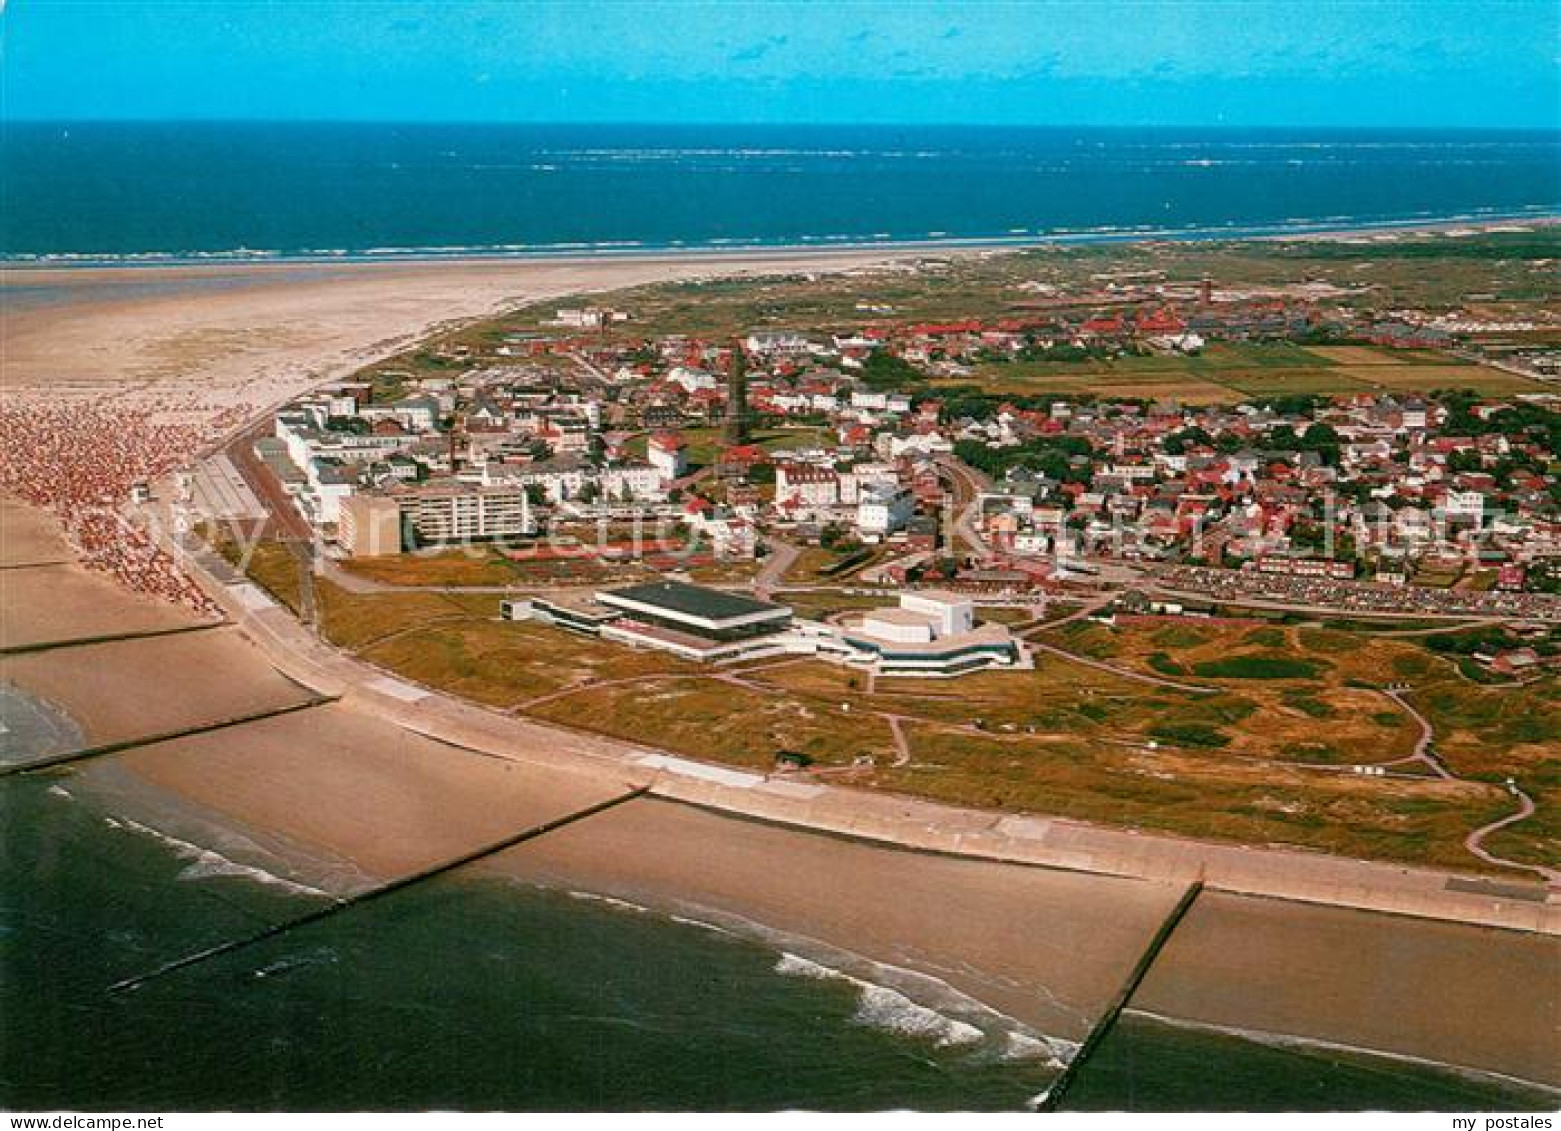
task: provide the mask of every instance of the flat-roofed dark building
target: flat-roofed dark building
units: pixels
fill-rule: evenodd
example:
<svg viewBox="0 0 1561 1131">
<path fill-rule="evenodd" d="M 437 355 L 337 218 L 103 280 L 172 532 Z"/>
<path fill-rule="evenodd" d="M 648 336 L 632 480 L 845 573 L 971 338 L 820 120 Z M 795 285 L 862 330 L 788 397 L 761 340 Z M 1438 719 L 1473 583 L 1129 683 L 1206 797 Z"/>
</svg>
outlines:
<svg viewBox="0 0 1561 1131">
<path fill-rule="evenodd" d="M 790 626 L 793 614 L 791 608 L 712 588 L 666 580 L 596 593 L 596 602 L 618 610 L 634 621 L 715 642 L 733 642 L 780 632 Z"/>
</svg>

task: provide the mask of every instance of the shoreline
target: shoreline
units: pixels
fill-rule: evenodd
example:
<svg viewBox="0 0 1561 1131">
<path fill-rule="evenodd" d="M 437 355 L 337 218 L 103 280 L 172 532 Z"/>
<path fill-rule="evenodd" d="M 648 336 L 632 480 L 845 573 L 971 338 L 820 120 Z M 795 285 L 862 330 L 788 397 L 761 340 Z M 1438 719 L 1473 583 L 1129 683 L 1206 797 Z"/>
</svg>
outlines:
<svg viewBox="0 0 1561 1131">
<path fill-rule="evenodd" d="M 1017 1016 L 949 980 L 949 970 L 929 971 L 876 958 L 811 935 L 783 929 L 715 905 L 676 899 L 643 888 L 620 885 L 600 877 L 539 874 L 526 858 L 512 856 L 474 867 L 472 875 L 454 877 L 455 884 L 500 884 L 524 893 L 568 899 L 630 915 L 648 915 L 679 927 L 722 934 L 775 956 L 774 975 L 851 983 L 865 1004 L 873 993 L 896 994 L 919 1019 L 918 1034 L 935 1033 L 942 1048 L 949 1032 L 964 1028 L 970 1041 L 1030 1048 L 1014 1055 L 1060 1069 L 1077 1050 L 1078 1040 L 1056 1031 L 1071 1026 L 1052 1022 L 1043 1028 L 1037 1015 Z M 50 786 L 70 801 L 90 806 L 111 824 L 158 842 L 185 865 L 177 879 L 194 884 L 211 879 L 241 880 L 307 899 L 333 898 L 372 883 L 351 859 L 227 814 L 130 768 L 106 764 Z M 1215 1034 L 1252 1044 L 1314 1056 L 1339 1055 L 1358 1064 L 1390 1070 L 1400 1064 L 1513 1090 L 1517 1101 L 1530 1102 L 1561 1096 L 1561 1079 L 1548 1081 L 1467 1063 L 1305 1034 L 1208 1021 L 1130 1005 L 1123 1016 L 1182 1032 Z M 863 1021 L 870 1028 L 883 1022 Z"/>
<path fill-rule="evenodd" d="M 1043 867 L 1054 871 L 1176 885 L 1202 879 L 1208 888 L 1236 895 L 1510 930 L 1545 937 L 1561 937 L 1561 907 L 1550 888 L 1531 885 L 1540 898 L 1530 901 L 1507 897 L 1501 880 L 1485 873 L 1334 856 L 1301 848 L 1203 841 L 1147 830 L 1111 827 L 1040 814 L 962 808 L 901 794 L 801 781 L 708 763 L 624 740 L 503 714 L 408 681 L 347 655 L 314 635 L 285 609 L 241 577 L 225 583 L 212 553 L 197 551 L 185 564 L 210 596 L 285 675 L 321 695 L 342 695 L 343 703 L 412 733 L 470 753 L 535 765 L 578 764 L 629 775 L 649 786 L 653 798 L 767 827 L 821 834 L 849 842 L 907 850 L 921 855 Z M 1474 886 L 1461 892 L 1452 881 Z"/>
<path fill-rule="evenodd" d="M 600 884 L 643 883 L 679 894 L 707 882 L 721 898 L 757 902 L 782 898 L 772 852 L 755 851 L 755 845 L 824 844 L 823 875 L 836 855 L 895 862 L 875 880 L 866 864 L 859 885 L 820 885 L 802 868 L 791 914 L 823 914 L 813 904 L 830 903 L 846 938 L 875 925 L 858 904 L 871 896 L 895 909 L 905 882 L 921 883 L 953 866 L 988 876 L 1041 865 L 1069 870 L 1052 882 L 1080 894 L 1050 909 L 1049 919 L 1088 913 L 1102 884 L 1163 897 L 1214 863 L 1225 889 L 1271 895 L 1273 862 L 1297 867 L 1313 899 L 1292 904 L 1307 915 L 1318 906 L 1395 911 L 1410 918 L 1384 932 L 1412 937 L 1429 923 L 1513 926 L 1551 945 L 1561 928 L 1556 902 L 1520 904 L 1445 889 L 1447 873 L 1234 845 L 1215 845 L 995 811 L 957 810 L 903 797 L 768 779 L 523 720 L 502 720 L 474 705 L 429 698 L 424 690 L 350 662 L 273 604 L 255 602 L 253 586 L 224 584 L 191 567 L 224 602 L 263 662 L 316 690 L 351 690 L 345 703 L 328 708 L 338 727 L 336 749 L 319 758 L 320 732 L 306 719 L 244 732 L 269 747 L 257 752 L 232 739 L 167 741 L 123 759 L 129 773 L 151 769 L 158 786 L 197 804 L 218 800 L 224 813 L 287 836 L 303 827 L 338 842 L 322 846 L 377 853 L 384 869 L 404 868 L 412 856 L 449 852 L 462 821 L 418 806 L 427 785 L 453 786 L 461 794 L 457 808 L 492 821 L 517 820 L 528 790 L 496 789 L 501 780 L 538 777 L 562 805 L 574 805 L 607 780 L 656 781 L 657 818 L 673 835 L 651 839 L 629 835 L 643 810 L 625 809 L 542 839 L 553 869 L 582 869 Z M 363 336 L 364 324 L 348 321 L 318 340 L 263 342 L 254 357 L 193 353 L 179 362 L 174 380 L 240 398 L 252 413 L 333 377 L 329 369 L 388 346 L 391 335 Z M 433 325 L 482 316 L 485 306 L 611 288 L 626 267 L 651 273 L 652 260 L 589 262 L 550 278 L 551 264 L 490 261 L 460 269 L 497 278 L 489 292 L 426 296 L 400 312 L 404 335 L 426 334 Z M 227 308 L 235 325 L 255 317 L 254 290 L 233 290 L 191 302 L 178 296 L 128 303 L 133 322 L 189 316 L 189 306 Z M 145 393 L 124 368 L 78 346 L 64 364 L 92 367 L 91 393 L 133 407 Z M 739 857 L 723 865 L 699 851 L 673 862 L 643 859 L 645 843 L 683 844 L 682 830 L 716 827 L 722 835 L 696 842 Z M 969 938 L 985 945 L 984 930 L 997 938 L 1001 962 L 1024 960 L 1025 940 L 1006 940 L 1009 920 L 988 908 Z M 127 304 L 106 304 L 113 316 L 95 320 L 91 305 L 47 312 L 49 321 L 84 323 L 113 338 Z M 374 291 L 319 277 L 298 289 L 307 303 L 332 287 L 338 312 Z M 408 275 L 458 274 L 442 265 L 351 272 L 396 287 Z M 568 844 L 627 827 L 617 855 L 588 842 L 571 859 Z M 676 875 L 612 878 L 612 869 L 664 865 Z M 885 262 L 889 254 L 836 253 L 828 264 Z M 387 820 L 403 843 L 382 845 L 369 817 Z M 733 273 L 769 262 L 745 254 L 722 262 Z M 156 328 L 151 347 L 199 330 Z M 340 810 L 343 798 L 364 799 L 376 787 L 384 800 Z M 406 776 L 412 750 L 428 777 Z M 517 849 L 514 859 L 531 867 L 538 853 Z M 930 900 L 921 909 L 932 922 L 942 905 Z M 46 391 L 49 370 L 28 375 Z M 1315 1003 L 1326 1024 L 1330 1000 Z M 329 324 L 332 310 L 310 312 Z M 996 849 L 1013 850 L 1006 865 Z"/>
<path fill-rule="evenodd" d="M 0 273 L 127 271 L 219 271 L 232 268 L 286 270 L 301 268 L 424 267 L 440 265 L 528 264 L 681 263 L 696 259 L 719 266 L 731 260 L 772 259 L 781 263 L 793 258 L 838 255 L 928 255 L 946 252 L 1003 252 L 1046 248 L 1162 242 L 1258 242 L 1297 239 L 1320 240 L 1436 234 L 1467 229 L 1478 233 L 1514 226 L 1552 227 L 1561 224 L 1561 206 L 1535 204 L 1530 211 L 1452 213 L 1444 216 L 1395 217 L 1160 228 L 1151 225 L 962 236 L 749 238 L 699 242 L 645 243 L 638 241 L 568 242 L 543 245 L 477 245 L 445 248 L 417 247 L 352 250 L 341 249 L 170 251 L 29 253 L 0 259 Z"/>
<path fill-rule="evenodd" d="M 1407 1054 L 1369 1048 L 1313 1037 L 1197 1021 L 1161 1014 L 1145 1009 L 1128 1007 L 1122 1016 L 1172 1029 L 1230 1037 L 1255 1044 L 1284 1049 L 1297 1049 L 1310 1054 L 1336 1054 L 1422 1067 L 1523 1089 L 1533 1089 L 1549 1097 L 1561 1099 L 1561 1084 L 1549 1084 L 1509 1074 Z"/>
</svg>

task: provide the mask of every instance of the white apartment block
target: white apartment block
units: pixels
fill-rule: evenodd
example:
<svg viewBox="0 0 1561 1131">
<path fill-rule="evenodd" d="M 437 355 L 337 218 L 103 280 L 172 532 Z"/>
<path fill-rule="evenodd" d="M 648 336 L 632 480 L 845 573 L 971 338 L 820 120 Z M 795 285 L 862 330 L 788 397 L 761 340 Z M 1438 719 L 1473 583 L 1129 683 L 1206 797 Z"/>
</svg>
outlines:
<svg viewBox="0 0 1561 1131">
<path fill-rule="evenodd" d="M 523 535 L 535 530 L 525 489 L 519 486 L 489 487 L 461 484 L 443 484 L 411 489 L 391 495 L 421 541 L 428 543 L 451 543 Z"/>
</svg>

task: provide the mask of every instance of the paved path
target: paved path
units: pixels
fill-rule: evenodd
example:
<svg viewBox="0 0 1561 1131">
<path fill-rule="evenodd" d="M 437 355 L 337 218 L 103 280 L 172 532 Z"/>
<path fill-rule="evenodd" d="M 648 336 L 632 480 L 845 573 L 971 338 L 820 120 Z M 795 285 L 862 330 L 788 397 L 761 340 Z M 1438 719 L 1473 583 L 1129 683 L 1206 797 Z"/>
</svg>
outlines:
<svg viewBox="0 0 1561 1131">
<path fill-rule="evenodd" d="M 895 714 L 879 713 L 888 722 L 896 749 L 896 756 L 891 764 L 893 768 L 899 768 L 909 764 L 912 756 L 910 746 L 902 727 L 903 717 Z"/>
<path fill-rule="evenodd" d="M 1508 790 L 1519 802 L 1519 811 L 1472 831 L 1465 839 L 1464 846 L 1475 856 L 1489 864 L 1534 872 L 1551 884 L 1561 884 L 1561 871 L 1498 856 L 1483 848 L 1483 841 L 1490 834 L 1531 817 L 1537 810 L 1532 799 L 1514 783 L 1509 781 Z M 1410 714 L 1422 729 L 1413 754 L 1385 765 L 1393 765 L 1417 760 L 1425 764 L 1440 778 L 1451 781 L 1467 781 L 1450 772 L 1430 751 L 1435 731 L 1429 720 L 1408 701 L 1404 693 L 1396 688 L 1381 692 Z"/>
<path fill-rule="evenodd" d="M 1475 830 L 1465 839 L 1465 847 L 1472 853 L 1486 862 L 1500 866 L 1526 870 L 1540 875 L 1552 886 L 1561 885 L 1561 871 L 1552 868 L 1515 861 L 1492 854 L 1483 847 L 1483 841 L 1490 834 L 1531 817 L 1537 809 L 1532 799 L 1515 785 L 1510 787 L 1510 791 L 1519 802 L 1519 811 Z"/>
<path fill-rule="evenodd" d="M 1501 618 L 1479 618 L 1415 629 L 1383 630 L 1374 635 L 1385 638 L 1411 638 L 1457 632 L 1493 626 L 1504 623 Z"/>
<path fill-rule="evenodd" d="M 768 601 L 772 593 L 780 584 L 784 576 L 800 556 L 802 550 L 791 542 L 772 536 L 767 539 L 771 551 L 753 580 L 754 597 L 762 601 Z"/>
<path fill-rule="evenodd" d="M 1117 677 L 1199 695 L 1217 694 L 1224 689 L 1216 687 L 1183 683 L 1172 679 L 1113 665 L 1086 657 L 1050 644 L 1031 639 L 1026 642 L 1031 649 L 1049 654 L 1066 661 L 1092 668 Z"/>
<path fill-rule="evenodd" d="M 1445 780 L 1459 780 L 1430 752 L 1435 732 L 1429 720 L 1405 698 L 1404 694 L 1397 689 L 1388 689 L 1380 692 L 1413 718 L 1420 728 L 1421 733 L 1411 754 L 1383 765 L 1394 765 L 1415 761 L 1422 763 L 1436 776 Z"/>
</svg>

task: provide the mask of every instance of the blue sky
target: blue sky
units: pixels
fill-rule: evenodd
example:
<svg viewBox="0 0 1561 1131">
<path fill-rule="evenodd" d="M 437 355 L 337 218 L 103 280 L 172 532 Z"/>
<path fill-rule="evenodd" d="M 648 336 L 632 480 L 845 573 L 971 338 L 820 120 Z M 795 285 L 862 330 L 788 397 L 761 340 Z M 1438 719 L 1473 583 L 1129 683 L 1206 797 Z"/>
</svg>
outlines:
<svg viewBox="0 0 1561 1131">
<path fill-rule="evenodd" d="M 1056 3 L 799 3 L 485 2 L 153 0 L 0 0 L 0 115 L 9 118 L 192 118 L 726 122 L 848 122 L 1127 125 L 1350 125 L 1555 127 L 1561 124 L 1561 7 L 1554 0 L 1491 2 L 1444 0 Z"/>
</svg>

